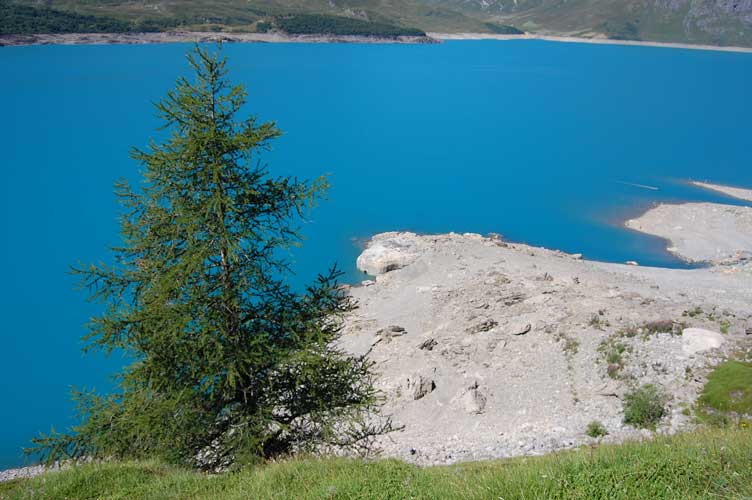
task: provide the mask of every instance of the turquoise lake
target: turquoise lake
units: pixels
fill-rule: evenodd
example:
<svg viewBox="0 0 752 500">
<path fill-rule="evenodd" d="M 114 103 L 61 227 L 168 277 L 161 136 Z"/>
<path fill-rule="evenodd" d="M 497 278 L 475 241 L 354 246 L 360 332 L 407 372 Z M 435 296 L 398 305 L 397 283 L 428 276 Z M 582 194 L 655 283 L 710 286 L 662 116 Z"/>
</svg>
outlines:
<svg viewBox="0 0 752 500">
<path fill-rule="evenodd" d="M 296 282 L 304 282 L 337 261 L 353 283 L 363 279 L 353 267 L 361 241 L 376 232 L 389 231 L 502 233 L 508 239 L 584 254 L 586 258 L 618 262 L 634 259 L 644 265 L 683 266 L 664 251 L 664 242 L 621 229 L 622 222 L 655 202 L 693 200 L 740 202 L 686 185 L 687 178 L 752 187 L 752 54 L 532 41 L 461 41 L 432 45 L 365 45 L 237 44 L 224 46 L 234 81 L 247 84 L 250 112 L 276 121 L 285 134 L 264 157 L 273 173 L 310 178 L 329 172 L 333 188 L 305 227 L 306 245 L 295 254 Z M 179 75 L 189 75 L 184 56 L 190 44 L 139 46 L 17 47 L 0 49 L 0 166 L 0 261 L 4 264 L 0 292 L 0 469 L 25 463 L 20 451 L 37 432 L 65 428 L 75 421 L 67 393 L 71 386 L 108 390 L 108 378 L 124 360 L 80 353 L 86 322 L 99 306 L 87 302 L 67 271 L 71 263 L 108 260 L 107 246 L 119 243 L 113 181 L 122 177 L 137 181 L 139 166 L 129 159 L 129 149 L 161 136 L 151 103 L 161 98 Z"/>
</svg>

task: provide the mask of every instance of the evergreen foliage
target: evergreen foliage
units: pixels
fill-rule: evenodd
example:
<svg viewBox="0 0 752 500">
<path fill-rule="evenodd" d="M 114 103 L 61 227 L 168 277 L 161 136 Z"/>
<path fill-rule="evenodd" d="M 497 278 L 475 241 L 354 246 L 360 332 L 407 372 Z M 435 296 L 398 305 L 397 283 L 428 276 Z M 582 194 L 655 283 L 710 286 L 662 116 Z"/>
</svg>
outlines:
<svg viewBox="0 0 752 500">
<path fill-rule="evenodd" d="M 412 28 L 406 28 L 394 25 L 336 16 L 313 14 L 298 14 L 276 17 L 276 23 L 280 29 L 289 34 L 318 34 L 389 37 L 406 36 L 425 36 L 425 32 Z"/>
<path fill-rule="evenodd" d="M 525 32 L 516 28 L 512 26 L 506 25 L 501 25 L 490 22 L 486 22 L 485 25 L 491 33 L 497 34 L 508 35 L 524 35 Z"/>
<path fill-rule="evenodd" d="M 6 1 L 0 0 L 0 35 L 13 34 L 62 33 L 105 33 L 126 32 L 131 30 L 131 23 L 111 18 L 84 15 L 47 8 L 37 8 L 30 6 L 13 4 Z"/>
<path fill-rule="evenodd" d="M 247 100 L 245 89 L 227 82 L 224 58 L 197 47 L 188 58 L 197 78 L 192 82 L 182 77 L 156 108 L 172 136 L 162 144 L 152 143 L 148 150 L 134 150 L 132 155 L 144 168 L 144 184 L 136 191 L 123 181 L 117 184 L 117 197 L 126 210 L 121 222 L 122 246 L 114 248 L 115 265 L 92 265 L 74 270 L 94 297 L 107 305 L 105 312 L 92 320 L 86 348 L 125 352 L 135 361 L 118 376 L 119 391 L 109 396 L 75 392 L 83 422 L 69 433 L 40 436 L 33 449 L 49 459 L 92 457 L 142 458 L 151 457 L 207 468 L 224 467 L 231 463 L 335 446 L 368 452 L 374 436 L 391 429 L 390 420 L 377 417 L 379 395 L 372 385 L 371 363 L 361 357 L 351 357 L 334 346 L 341 333 L 341 317 L 356 306 L 337 283 L 339 272 L 334 267 L 301 292 L 296 292 L 284 281 L 290 270 L 280 251 L 300 244 L 297 223 L 328 187 L 324 177 L 306 183 L 290 177 L 271 177 L 258 157 L 281 132 L 273 122 L 260 123 L 254 116 L 237 122 L 235 116 Z"/>
</svg>

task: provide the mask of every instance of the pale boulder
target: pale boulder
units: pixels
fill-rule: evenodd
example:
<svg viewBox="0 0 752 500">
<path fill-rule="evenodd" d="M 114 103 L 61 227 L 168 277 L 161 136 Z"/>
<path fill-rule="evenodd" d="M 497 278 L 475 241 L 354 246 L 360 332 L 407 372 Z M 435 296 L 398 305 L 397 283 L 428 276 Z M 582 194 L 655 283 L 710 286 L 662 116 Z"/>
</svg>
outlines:
<svg viewBox="0 0 752 500">
<path fill-rule="evenodd" d="M 688 328 L 683 330 L 682 335 L 682 349 L 685 354 L 691 355 L 720 347 L 725 340 L 722 334 L 709 330 L 698 328 Z"/>
<path fill-rule="evenodd" d="M 412 263 L 423 253 L 420 247 L 420 240 L 416 234 L 407 232 L 392 232 L 377 235 L 370 241 L 367 247 L 358 258 L 356 264 L 358 269 L 371 275 L 376 276 L 404 267 Z"/>
</svg>

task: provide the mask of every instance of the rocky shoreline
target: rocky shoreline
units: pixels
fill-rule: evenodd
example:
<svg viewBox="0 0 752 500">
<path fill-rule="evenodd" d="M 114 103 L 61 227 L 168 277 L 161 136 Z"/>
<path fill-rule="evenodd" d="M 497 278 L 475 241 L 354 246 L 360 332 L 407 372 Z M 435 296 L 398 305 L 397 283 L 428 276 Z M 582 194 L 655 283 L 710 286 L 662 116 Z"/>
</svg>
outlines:
<svg viewBox="0 0 752 500">
<path fill-rule="evenodd" d="M 752 332 L 752 270 L 729 275 L 707 269 L 675 270 L 592 262 L 564 253 L 472 234 L 420 235 L 409 233 L 386 233 L 375 237 L 369 249 L 382 248 L 386 251 L 366 251 L 360 260 L 362 269 L 389 269 L 350 291 L 361 307 L 350 319 L 341 345 L 353 353 L 370 355 L 380 375 L 380 387 L 388 397 L 385 409 L 403 429 L 380 440 L 384 455 L 425 465 L 545 453 L 599 441 L 585 434 L 591 421 L 603 423 L 609 433 L 601 442 L 649 437 L 653 433 L 623 424 L 623 397 L 631 389 L 650 382 L 670 396 L 668 415 L 657 429 L 661 433 L 675 433 L 695 425 L 688 413 L 704 383 L 706 374 L 730 353 L 749 346 Z M 411 255 L 406 259 L 393 259 L 400 253 Z"/>
<path fill-rule="evenodd" d="M 725 266 L 726 271 L 732 270 L 731 266 L 748 264 L 752 265 L 752 206 L 742 206 L 712 203 L 683 203 L 679 204 L 660 204 L 652 208 L 638 218 L 626 221 L 625 227 L 669 240 L 668 251 L 689 262 L 705 262 L 715 266 Z M 752 190 L 741 188 L 698 182 L 691 182 L 696 186 L 724 194 L 741 200 L 752 201 Z"/>
<path fill-rule="evenodd" d="M 503 241 L 499 236 L 470 234 L 421 235 L 403 232 L 376 234 L 358 259 L 358 268 L 376 277 L 350 290 L 361 306 L 348 321 L 342 346 L 350 352 L 369 355 L 380 375 L 379 384 L 387 399 L 384 411 L 404 428 L 378 441 L 384 455 L 423 465 L 538 454 L 584 445 L 652 437 L 653 432 L 624 424 L 623 399 L 628 392 L 645 384 L 653 384 L 668 396 L 667 414 L 655 432 L 670 434 L 693 428 L 692 408 L 712 368 L 736 352 L 752 349 L 752 264 L 752 241 L 748 208 L 713 204 L 683 204 L 655 207 L 629 226 L 668 238 L 676 230 L 676 218 L 691 218 L 691 236 L 673 244 L 684 257 L 714 257 L 710 267 L 689 270 L 656 268 L 586 261 L 579 255 Z M 609 434 L 597 439 L 586 435 L 588 423 L 601 422 Z M 721 242 L 725 253 L 714 251 Z M 716 222 L 720 213 L 725 224 Z"/>
<path fill-rule="evenodd" d="M 752 48 L 748 47 L 706 45 L 660 42 L 621 40 L 610 39 L 600 34 L 595 34 L 591 37 L 564 36 L 529 33 L 518 35 L 507 35 L 484 33 L 428 33 L 424 36 L 407 36 L 389 37 L 333 35 L 289 35 L 281 33 L 249 33 L 171 31 L 150 33 L 88 33 L 0 35 L 0 46 L 51 45 L 83 45 L 128 44 L 198 43 L 216 42 L 237 43 L 332 43 L 431 44 L 454 40 L 539 40 L 569 43 L 639 46 L 681 49 L 752 53 Z"/>
<path fill-rule="evenodd" d="M 170 32 L 142 33 L 83 33 L 12 35 L 0 35 L 0 46 L 51 45 L 94 45 L 117 44 L 153 44 L 176 43 L 206 43 L 210 42 L 237 43 L 387 43 L 417 44 L 436 43 L 439 41 L 427 36 L 401 36 L 395 37 L 320 35 L 287 35 L 279 33 L 239 33 L 172 31 Z"/>
</svg>

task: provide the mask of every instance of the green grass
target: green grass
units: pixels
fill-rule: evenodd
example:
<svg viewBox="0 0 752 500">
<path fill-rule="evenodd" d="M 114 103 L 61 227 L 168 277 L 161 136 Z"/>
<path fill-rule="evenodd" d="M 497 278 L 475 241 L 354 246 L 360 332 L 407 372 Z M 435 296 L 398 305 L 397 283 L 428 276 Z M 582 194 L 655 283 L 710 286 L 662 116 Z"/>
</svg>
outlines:
<svg viewBox="0 0 752 500">
<path fill-rule="evenodd" d="M 349 459 L 299 459 L 270 464 L 217 476 L 206 475 L 151 462 L 115 463 L 84 466 L 31 479 L 0 484 L 0 499 L 51 499 L 74 498 L 123 499 L 264 499 L 269 498 L 414 499 L 530 498 L 534 499 L 579 498 L 583 499 L 746 498 L 752 496 L 752 432 L 732 429 L 714 429 L 641 443 L 604 446 L 542 457 L 482 462 L 452 466 L 419 468 L 394 460 L 365 461 Z"/>
<path fill-rule="evenodd" d="M 731 360 L 720 365 L 708 376 L 708 380 L 698 401 L 701 415 L 716 415 L 721 414 L 752 415 L 752 364 Z"/>
</svg>

